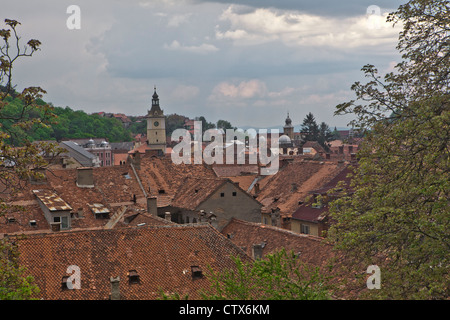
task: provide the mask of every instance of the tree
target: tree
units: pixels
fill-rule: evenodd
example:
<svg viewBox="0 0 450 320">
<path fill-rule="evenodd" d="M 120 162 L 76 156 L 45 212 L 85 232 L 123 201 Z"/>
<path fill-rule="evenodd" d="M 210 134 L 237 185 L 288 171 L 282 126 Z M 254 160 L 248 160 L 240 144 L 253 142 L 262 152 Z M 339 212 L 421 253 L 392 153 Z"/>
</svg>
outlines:
<svg viewBox="0 0 450 320">
<path fill-rule="evenodd" d="M 450 261 L 449 208 L 450 164 L 449 160 L 450 116 L 449 74 L 450 70 L 450 2 L 445 0 L 410 0 L 388 16 L 387 22 L 403 24 L 397 48 L 402 54 L 402 61 L 382 79 L 374 65 L 366 65 L 361 69 L 369 80 L 365 85 L 357 81 L 352 87 L 356 94 L 356 99 L 337 106 L 336 114 L 353 113 L 357 117 L 352 123 L 366 135 L 358 153 L 359 161 L 352 178 L 353 194 L 349 194 L 331 203 L 330 214 L 336 222 L 329 230 L 330 239 L 338 249 L 345 252 L 351 266 L 358 263 L 377 264 L 382 272 L 382 290 L 369 290 L 369 297 L 401 299 L 447 299 L 449 295 L 449 277 L 448 268 Z"/>
<path fill-rule="evenodd" d="M 218 120 L 217 123 L 216 127 L 219 129 L 227 130 L 228 129 L 235 129 L 231 124 L 229 121 L 223 120 Z"/>
<path fill-rule="evenodd" d="M 25 276 L 26 270 L 18 264 L 18 258 L 17 251 L 11 243 L 4 242 L 1 246 L 0 255 L 0 300 L 25 300 L 32 299 L 40 290 L 34 283 L 34 278 L 31 276 Z"/>
<path fill-rule="evenodd" d="M 173 131 L 180 128 L 184 128 L 185 124 L 185 120 L 189 119 L 188 118 L 184 116 L 176 114 L 171 114 L 166 116 L 166 134 L 167 136 L 171 136 Z"/>
<path fill-rule="evenodd" d="M 25 130 L 38 126 L 46 128 L 55 118 L 50 105 L 39 103 L 45 91 L 38 87 L 27 87 L 20 93 L 15 92 L 12 80 L 14 65 L 19 58 L 30 57 L 39 49 L 41 42 L 32 38 L 23 49 L 16 28 L 20 23 L 14 20 L 4 19 L 8 28 L 0 30 L 0 37 L 4 40 L 0 48 L 0 85 L 3 89 L 0 93 L 0 119 L 9 124 L 0 123 L 0 194 L 0 216 L 12 207 L 6 201 L 20 189 L 21 183 L 31 178 L 42 178 L 42 174 L 36 169 L 43 168 L 50 163 L 45 155 L 56 155 L 60 150 L 56 145 L 48 143 L 34 144 L 19 133 Z M 2 257 L 0 271 L 0 298 L 6 298 L 17 299 L 28 298 L 36 291 L 32 288 L 31 279 L 23 276 L 24 269 L 19 267 L 14 259 L 7 257 Z M 0 252 L 9 252 L 9 255 L 13 255 L 14 248 L 10 247 L 8 242 L 5 238 L 0 241 Z M 13 141 L 19 147 L 12 146 Z"/>
<path fill-rule="evenodd" d="M 327 282 L 328 279 L 319 272 L 318 268 L 314 268 L 305 264 L 301 263 L 299 258 L 291 251 L 289 252 L 282 248 L 281 250 L 265 256 L 265 258 L 251 262 L 245 263 L 238 257 L 233 258 L 235 264 L 233 269 L 228 269 L 217 272 L 210 270 L 210 275 L 208 276 L 212 283 L 211 290 L 202 293 L 202 298 L 210 300 L 221 300 L 223 299 L 232 300 L 324 300 L 330 298 Z"/>
<path fill-rule="evenodd" d="M 320 126 L 319 127 L 319 132 L 317 142 L 318 140 L 319 144 L 325 148 L 325 150 L 329 150 L 329 147 L 328 142 L 333 140 L 333 135 L 329 127 L 325 122 L 321 122 Z"/>
<path fill-rule="evenodd" d="M 201 116 L 195 119 L 198 121 L 201 121 L 202 123 L 202 132 L 203 134 L 206 130 L 215 128 L 217 126 L 213 123 L 209 122 L 208 123 L 204 116 Z"/>
<path fill-rule="evenodd" d="M 319 134 L 319 127 L 315 119 L 314 115 L 310 112 L 309 112 L 303 121 L 302 126 L 302 131 L 305 135 L 305 140 L 308 141 L 317 141 Z"/>
</svg>

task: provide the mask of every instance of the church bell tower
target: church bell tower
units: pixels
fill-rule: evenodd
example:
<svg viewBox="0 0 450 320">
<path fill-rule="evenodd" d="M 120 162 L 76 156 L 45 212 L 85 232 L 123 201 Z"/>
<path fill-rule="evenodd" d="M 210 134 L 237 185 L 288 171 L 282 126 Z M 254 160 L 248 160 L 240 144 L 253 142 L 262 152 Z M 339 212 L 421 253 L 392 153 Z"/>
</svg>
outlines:
<svg viewBox="0 0 450 320">
<path fill-rule="evenodd" d="M 156 86 L 154 89 L 154 93 L 152 97 L 152 105 L 146 117 L 147 119 L 147 142 L 150 150 L 162 150 L 165 154 L 166 150 L 166 138 L 165 121 L 165 117 L 163 111 L 160 107 L 158 94 L 156 92 Z"/>
</svg>

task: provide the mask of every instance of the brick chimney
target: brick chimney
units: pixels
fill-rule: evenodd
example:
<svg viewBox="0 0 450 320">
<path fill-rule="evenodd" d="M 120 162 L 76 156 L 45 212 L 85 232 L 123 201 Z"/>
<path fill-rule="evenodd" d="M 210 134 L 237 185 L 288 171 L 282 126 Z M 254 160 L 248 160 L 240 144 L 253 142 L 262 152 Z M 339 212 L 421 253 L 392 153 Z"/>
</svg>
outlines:
<svg viewBox="0 0 450 320">
<path fill-rule="evenodd" d="M 110 301 L 111 300 L 120 300 L 120 286 L 119 288 L 120 282 L 120 278 L 119 276 L 117 277 L 110 277 L 111 289 Z"/>
<path fill-rule="evenodd" d="M 155 196 L 151 196 L 147 197 L 147 213 L 151 215 L 156 217 L 157 215 L 157 197 Z"/>
<path fill-rule="evenodd" d="M 91 167 L 79 167 L 81 168 L 77 168 L 77 179 L 76 184 L 78 187 L 85 188 L 93 188 L 94 186 L 93 172 L 93 168 Z"/>
</svg>

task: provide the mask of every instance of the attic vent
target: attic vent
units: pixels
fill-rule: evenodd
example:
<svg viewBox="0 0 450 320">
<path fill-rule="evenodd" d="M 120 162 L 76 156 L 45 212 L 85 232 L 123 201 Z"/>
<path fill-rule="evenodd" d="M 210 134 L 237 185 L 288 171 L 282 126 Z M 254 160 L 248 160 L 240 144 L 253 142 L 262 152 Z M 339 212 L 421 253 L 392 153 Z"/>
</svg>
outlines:
<svg viewBox="0 0 450 320">
<path fill-rule="evenodd" d="M 137 227 L 145 226 L 147 224 L 145 223 L 141 223 L 137 224 Z"/>
<path fill-rule="evenodd" d="M 196 195 L 199 191 L 198 189 L 195 189 L 195 190 Z"/>
<path fill-rule="evenodd" d="M 128 272 L 129 284 L 139 284 L 140 282 L 140 278 L 136 270 L 131 270 Z"/>
<path fill-rule="evenodd" d="M 158 192 L 160 194 L 165 194 L 165 190 L 163 189 L 159 189 Z"/>
<path fill-rule="evenodd" d="M 131 175 L 130 177 L 129 173 L 124 173 L 121 175 L 123 175 L 125 179 L 131 179 Z"/>
<path fill-rule="evenodd" d="M 16 222 L 16 219 L 13 217 L 8 217 L 7 219 L 8 223 L 12 223 Z"/>
<path fill-rule="evenodd" d="M 227 233 L 227 237 L 228 239 L 232 239 L 234 236 L 234 234 L 232 233 Z"/>
<path fill-rule="evenodd" d="M 36 220 L 30 220 L 29 223 L 30 226 L 35 227 L 37 226 L 37 224 Z"/>
<path fill-rule="evenodd" d="M 202 270 L 199 266 L 195 265 L 193 266 L 191 266 L 191 270 L 192 278 L 193 280 L 202 278 L 203 276 Z"/>
</svg>

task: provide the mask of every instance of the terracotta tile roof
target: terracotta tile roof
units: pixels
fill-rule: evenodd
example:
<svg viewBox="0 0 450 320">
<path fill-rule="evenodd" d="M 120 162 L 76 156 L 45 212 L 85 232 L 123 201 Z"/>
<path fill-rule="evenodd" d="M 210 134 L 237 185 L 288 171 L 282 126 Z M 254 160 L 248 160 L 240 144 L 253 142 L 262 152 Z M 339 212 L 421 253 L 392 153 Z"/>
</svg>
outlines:
<svg viewBox="0 0 450 320">
<path fill-rule="evenodd" d="M 233 267 L 231 256 L 238 256 L 245 261 L 251 261 L 250 257 L 208 224 L 199 224 L 195 225 L 177 225 L 122 228 L 109 230 L 97 229 L 42 234 L 29 234 L 25 237 L 10 237 L 15 243 L 20 254 L 19 263 L 27 269 L 28 274 L 33 276 L 40 290 L 39 298 L 46 299 L 102 300 L 109 299 L 111 291 L 110 277 L 120 277 L 120 294 L 122 299 L 131 300 L 160 298 L 159 289 L 166 293 L 188 294 L 190 299 L 199 299 L 199 290 L 210 288 L 209 280 L 205 277 L 198 279 L 192 279 L 192 266 L 198 266 L 206 274 L 210 265 L 215 271 Z M 81 289 L 62 290 L 62 278 L 69 275 L 66 270 L 73 265 L 78 266 L 80 271 Z M 139 284 L 129 284 L 128 273 L 135 269 L 140 280 Z"/>
<path fill-rule="evenodd" d="M 107 223 L 108 219 L 96 219 L 91 207 L 95 204 L 101 204 L 104 208 L 110 211 L 112 215 L 118 211 L 123 206 L 146 208 L 146 199 L 129 165 L 92 168 L 94 183 L 94 188 L 81 188 L 76 185 L 77 175 L 77 169 L 66 169 L 46 171 L 46 181 L 37 185 L 29 182 L 24 184 L 24 189 L 20 193 L 9 199 L 9 203 L 21 205 L 25 211 L 22 212 L 16 209 L 14 215 L 23 222 L 14 226 L 0 223 L 0 233 L 4 233 L 11 232 L 11 228 L 15 231 L 29 231 L 28 220 L 38 220 L 37 226 L 30 230 L 41 229 L 46 230 L 50 227 L 45 219 L 42 211 L 38 205 L 37 198 L 32 190 L 40 190 L 39 194 L 45 192 L 55 194 L 70 207 L 75 214 L 71 222 L 72 228 L 81 228 L 98 227 L 103 226 Z M 132 201 L 135 194 L 136 196 L 136 204 Z M 81 210 L 82 216 L 77 215 Z"/>
<path fill-rule="evenodd" d="M 183 181 L 180 187 L 174 197 L 172 201 L 171 205 L 176 207 L 183 208 L 191 210 L 195 210 L 198 206 L 212 195 L 216 190 L 229 181 L 228 179 L 214 178 L 202 178 L 186 177 Z"/>
<path fill-rule="evenodd" d="M 245 174 L 257 174 L 258 172 L 258 165 L 215 165 L 214 164 L 213 169 L 215 173 L 218 177 L 228 177 L 239 176 Z"/>
<path fill-rule="evenodd" d="M 240 176 L 236 176 L 226 177 L 235 183 L 236 183 L 240 186 L 239 187 L 248 192 L 250 187 L 251 187 L 253 182 L 254 182 L 257 177 L 256 175 L 244 175 Z"/>
<path fill-rule="evenodd" d="M 41 208 L 40 207 L 37 202 L 37 200 L 32 200 L 25 203 L 20 206 L 22 207 L 11 207 L 7 209 L 4 215 L 0 217 L 0 238 L 4 232 L 8 234 L 19 232 L 25 232 L 39 230 L 49 230 L 50 226 L 45 218 Z M 30 221 L 34 221 L 34 223 L 30 223 Z"/>
<path fill-rule="evenodd" d="M 116 226 L 116 228 L 121 227 L 137 226 L 144 225 L 169 225 L 174 224 L 174 222 L 158 217 L 153 216 L 144 211 L 142 212 L 137 212 L 139 213 L 134 212 L 124 217 L 124 221 L 119 222 Z"/>
<path fill-rule="evenodd" d="M 347 165 L 341 169 L 338 174 L 322 187 L 319 189 L 313 190 L 310 192 L 314 193 L 317 193 L 324 194 L 337 186 L 340 181 L 344 182 L 346 187 L 350 188 L 351 177 L 348 177 L 349 174 L 353 173 L 353 166 L 351 165 Z"/>
<path fill-rule="evenodd" d="M 323 238 L 311 235 L 300 234 L 284 229 L 259 223 L 253 223 L 233 218 L 222 230 L 222 234 L 226 236 L 234 243 L 238 246 L 244 248 L 248 255 L 252 256 L 252 249 L 254 244 L 260 244 L 264 243 L 263 256 L 267 254 L 284 248 L 288 251 L 292 250 L 296 253 L 300 252 L 300 256 L 303 262 L 309 263 L 319 267 L 323 267 L 327 264 L 329 259 L 333 257 L 332 247 L 325 242 Z"/>
<path fill-rule="evenodd" d="M 46 206 L 49 211 L 69 211 L 73 209 L 62 199 L 54 192 L 50 191 L 52 190 L 48 190 L 42 189 L 44 190 L 34 190 L 32 191 L 41 202 Z"/>
<path fill-rule="evenodd" d="M 322 153 L 326 153 L 326 152 L 322 146 L 316 141 L 306 141 L 304 145 L 301 147 L 306 148 L 312 148 L 316 150 L 316 152 Z"/>
<path fill-rule="evenodd" d="M 252 249 L 254 244 L 262 245 L 262 256 L 281 250 L 283 247 L 287 252 L 292 251 L 299 256 L 300 261 L 314 267 L 318 267 L 321 273 L 330 278 L 330 283 L 335 285 L 335 290 L 332 295 L 336 299 L 357 299 L 361 291 L 365 290 L 365 279 L 359 280 L 355 275 L 364 273 L 368 266 L 354 266 L 349 270 L 342 261 L 343 255 L 334 249 L 332 245 L 328 243 L 323 238 L 311 235 L 300 234 L 284 229 L 272 226 L 244 221 L 236 219 L 232 219 L 229 224 L 224 227 L 221 232 L 234 243 L 248 253 L 248 255 L 252 255 Z"/>
<path fill-rule="evenodd" d="M 294 161 L 281 168 L 275 175 L 266 177 L 260 181 L 260 191 L 257 196 L 257 200 L 261 202 L 267 209 L 274 209 L 279 208 L 282 214 L 289 215 L 293 213 L 299 205 L 299 201 L 304 201 L 310 191 L 318 189 L 331 180 L 343 167 L 337 163 L 329 162 L 307 161 Z"/>
<path fill-rule="evenodd" d="M 310 205 L 304 205 L 306 204 L 302 205 L 293 213 L 292 218 L 295 219 L 312 222 L 317 222 L 321 220 L 320 218 L 321 214 L 327 209 L 323 208 L 314 208 Z"/>
<path fill-rule="evenodd" d="M 143 186 L 148 195 L 158 196 L 158 198 L 161 196 L 174 196 L 186 177 L 201 177 L 206 179 L 211 178 L 216 178 L 214 171 L 203 164 L 174 164 L 169 156 L 167 157 L 151 157 L 147 155 L 141 156 L 141 168 L 137 172 L 141 180 Z"/>
</svg>

